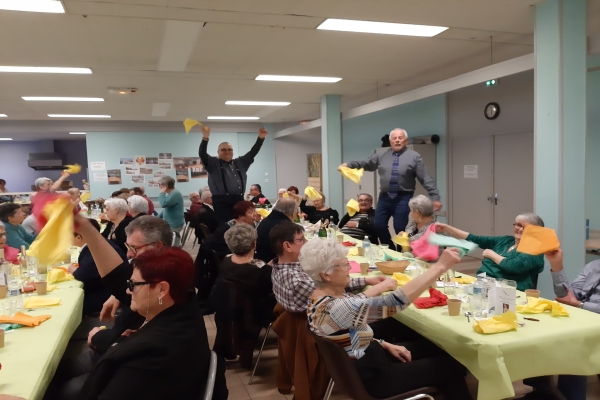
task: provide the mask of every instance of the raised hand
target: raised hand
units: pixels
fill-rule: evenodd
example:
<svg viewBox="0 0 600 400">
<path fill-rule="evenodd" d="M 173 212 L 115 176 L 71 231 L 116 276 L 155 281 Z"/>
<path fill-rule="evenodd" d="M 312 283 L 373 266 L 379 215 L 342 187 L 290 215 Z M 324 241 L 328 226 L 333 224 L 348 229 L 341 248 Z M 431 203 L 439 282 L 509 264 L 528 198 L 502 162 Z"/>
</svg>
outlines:
<svg viewBox="0 0 600 400">
<path fill-rule="evenodd" d="M 261 127 L 259 131 L 259 138 L 263 139 L 267 136 L 268 132 L 264 127 Z"/>
<path fill-rule="evenodd" d="M 208 126 L 204 125 L 202 125 L 202 133 L 204 138 L 208 139 L 210 135 L 210 128 Z"/>
</svg>

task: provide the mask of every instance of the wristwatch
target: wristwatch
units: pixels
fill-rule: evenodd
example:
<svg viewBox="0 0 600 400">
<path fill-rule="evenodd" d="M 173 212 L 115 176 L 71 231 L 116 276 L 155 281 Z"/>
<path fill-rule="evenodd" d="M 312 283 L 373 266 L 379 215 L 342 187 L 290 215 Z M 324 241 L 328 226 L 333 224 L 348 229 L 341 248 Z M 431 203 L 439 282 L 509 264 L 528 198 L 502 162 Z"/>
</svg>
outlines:
<svg viewBox="0 0 600 400">
<path fill-rule="evenodd" d="M 578 308 L 583 309 L 584 307 L 585 302 L 582 301 L 578 306 Z"/>
</svg>

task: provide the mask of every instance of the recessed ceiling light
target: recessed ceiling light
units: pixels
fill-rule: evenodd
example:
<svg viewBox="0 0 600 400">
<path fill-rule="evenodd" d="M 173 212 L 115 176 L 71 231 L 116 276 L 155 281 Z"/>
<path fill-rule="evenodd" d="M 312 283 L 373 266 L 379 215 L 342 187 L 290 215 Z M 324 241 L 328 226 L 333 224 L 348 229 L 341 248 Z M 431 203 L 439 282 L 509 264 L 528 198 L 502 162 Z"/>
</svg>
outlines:
<svg viewBox="0 0 600 400">
<path fill-rule="evenodd" d="M 0 117 L 8 117 L 7 114 L 0 114 Z"/>
<path fill-rule="evenodd" d="M 14 139 L 10 138 L 0 138 L 0 141 L 11 141 Z"/>
<path fill-rule="evenodd" d="M 85 102 L 103 102 L 104 100 L 103 98 L 87 97 L 47 97 L 23 96 L 22 99 L 26 101 L 62 101 Z"/>
<path fill-rule="evenodd" d="M 86 132 L 69 132 L 70 135 L 86 135 Z"/>
<path fill-rule="evenodd" d="M 282 102 L 260 101 L 226 101 L 225 104 L 228 105 L 238 105 L 259 106 L 287 106 L 291 104 L 290 102 Z"/>
<path fill-rule="evenodd" d="M 91 69 L 87 68 L 56 67 L 43 67 L 21 66 L 0 66 L 0 72 L 32 73 L 53 73 L 76 74 L 92 74 Z"/>
<path fill-rule="evenodd" d="M 255 80 L 270 81 L 275 81 L 298 82 L 305 82 L 328 83 L 334 83 L 342 80 L 342 78 L 334 77 L 326 77 L 304 76 L 298 76 L 276 75 L 260 75 L 255 78 Z"/>
<path fill-rule="evenodd" d="M 207 119 L 212 120 L 258 120 L 259 118 L 260 117 L 248 116 L 208 116 Z"/>
<path fill-rule="evenodd" d="M 74 114 L 48 114 L 47 113 L 48 117 L 55 118 L 111 118 L 111 116 L 109 115 L 94 115 Z"/>
<path fill-rule="evenodd" d="M 316 29 L 352 32 L 371 33 L 398 35 L 413 36 L 432 37 L 448 29 L 448 27 L 420 25 L 380 22 L 353 20 L 337 19 L 327 19 Z"/>
<path fill-rule="evenodd" d="M 31 12 L 54 13 L 66 13 L 61 2 L 52 0 L 0 0 L 0 10 L 20 11 Z"/>
</svg>

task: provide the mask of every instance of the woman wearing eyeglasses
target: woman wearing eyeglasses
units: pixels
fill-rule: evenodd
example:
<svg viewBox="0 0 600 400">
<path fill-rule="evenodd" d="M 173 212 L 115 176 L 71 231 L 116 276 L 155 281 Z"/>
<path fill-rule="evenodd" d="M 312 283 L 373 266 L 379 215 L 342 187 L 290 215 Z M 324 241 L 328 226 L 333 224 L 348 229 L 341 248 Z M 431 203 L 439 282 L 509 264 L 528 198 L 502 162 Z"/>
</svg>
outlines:
<svg viewBox="0 0 600 400">
<path fill-rule="evenodd" d="M 89 375 L 78 396 L 79 400 L 106 399 L 122 400 L 137 399 L 197 399 L 203 393 L 208 373 L 210 354 L 204 320 L 196 301 L 193 289 L 194 267 L 191 256 L 181 249 L 170 247 L 152 248 L 139 253 L 130 263 L 124 262 L 115 250 L 106 242 L 89 222 L 76 216 L 76 221 L 79 225 L 78 232 L 85 239 L 97 266 L 100 275 L 120 302 L 144 318 L 143 324 L 135 331 L 128 331 L 100 357 Z M 216 391 L 216 398 L 224 398 Z"/>
<path fill-rule="evenodd" d="M 477 273 L 485 272 L 488 277 L 517 281 L 517 290 L 535 289 L 537 284 L 537 276 L 544 270 L 544 255 L 534 256 L 516 251 L 524 229 L 527 225 L 545 226 L 543 220 L 537 215 L 533 213 L 527 213 L 516 216 L 512 236 L 478 236 L 445 224 L 436 223 L 436 231 L 460 239 L 464 239 L 477 244 L 484 250 L 482 264 Z"/>
<path fill-rule="evenodd" d="M 387 279 L 368 290 L 379 287 L 394 292 L 367 298 L 364 294 L 356 295 L 346 292 L 345 288 L 350 281 L 347 254 L 349 250 L 333 239 L 310 240 L 300 250 L 299 262 L 303 269 L 316 284 L 316 288 L 309 298 L 307 311 L 309 326 L 314 334 L 330 339 L 344 348 L 351 359 L 368 393 L 374 398 L 389 398 L 414 389 L 430 386 L 438 387 L 446 400 L 472 400 L 464 378 L 467 369 L 438 347 L 392 318 L 386 318 L 404 310 L 444 273 L 460 260 L 457 250 L 445 250 L 438 261 L 422 274 L 400 288 L 395 280 Z M 387 324 L 386 329 L 375 325 L 387 321 L 397 324 Z M 392 328 L 397 332 L 390 336 Z"/>
</svg>

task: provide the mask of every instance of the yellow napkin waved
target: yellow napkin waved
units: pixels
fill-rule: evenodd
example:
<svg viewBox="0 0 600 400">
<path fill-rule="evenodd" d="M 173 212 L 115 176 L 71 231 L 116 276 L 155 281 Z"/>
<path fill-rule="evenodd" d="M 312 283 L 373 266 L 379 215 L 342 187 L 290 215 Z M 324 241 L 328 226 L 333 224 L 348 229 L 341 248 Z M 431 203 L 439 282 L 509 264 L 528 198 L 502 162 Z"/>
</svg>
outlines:
<svg viewBox="0 0 600 400">
<path fill-rule="evenodd" d="M 360 184 L 361 179 L 364 172 L 363 168 L 358 169 L 354 169 L 347 167 L 340 167 L 340 172 L 343 177 L 348 179 L 352 181 L 357 184 Z"/>
<path fill-rule="evenodd" d="M 473 325 L 474 329 L 479 333 L 484 334 L 492 334 L 505 332 L 518 329 L 517 316 L 513 311 L 508 311 L 500 315 L 495 316 L 491 318 L 479 320 L 476 320 Z"/>
<path fill-rule="evenodd" d="M 60 197 L 55 200 L 44 205 L 42 212 L 48 221 L 30 247 L 27 251 L 27 255 L 38 258 L 40 265 L 51 265 L 59 263 L 66 257 L 66 249 L 70 248 L 73 235 L 73 207 L 68 198 Z"/>
<path fill-rule="evenodd" d="M 257 213 L 263 217 L 264 218 L 266 218 L 270 213 L 267 209 L 261 208 L 257 209 L 256 208 L 256 213 Z"/>
<path fill-rule="evenodd" d="M 309 199 L 314 201 L 314 200 L 322 198 L 322 196 L 315 188 L 311 186 L 307 186 L 304 191 L 305 194 Z"/>
<path fill-rule="evenodd" d="M 67 273 L 63 270 L 58 268 L 56 268 L 47 273 L 47 280 L 48 284 L 50 284 L 62 282 L 72 280 L 74 279 L 73 275 Z"/>
<path fill-rule="evenodd" d="M 398 281 L 398 286 L 402 286 L 406 284 L 412 280 L 412 279 L 409 275 L 399 272 L 395 272 L 397 273 L 393 273 L 392 278 Z"/>
<path fill-rule="evenodd" d="M 353 217 L 359 210 L 359 203 L 354 199 L 350 199 L 347 204 L 346 206 L 349 216 Z"/>
<path fill-rule="evenodd" d="M 183 124 L 185 128 L 186 133 L 189 133 L 193 126 L 197 125 L 203 126 L 204 125 L 200 122 L 189 118 L 186 118 L 183 122 Z"/>
<path fill-rule="evenodd" d="M 402 246 L 403 250 L 405 248 L 409 248 L 410 246 L 410 242 L 408 236 L 409 235 L 405 232 L 400 236 L 401 235 L 397 235 L 391 240 L 395 243 L 401 246 Z"/>
<path fill-rule="evenodd" d="M 80 199 L 82 203 L 84 203 L 90 199 L 91 195 L 90 191 L 85 193 L 81 194 Z"/>
<path fill-rule="evenodd" d="M 33 296 L 24 299 L 24 309 L 30 309 L 46 307 L 55 306 L 61 305 L 61 299 L 57 297 Z"/>
<path fill-rule="evenodd" d="M 560 249 L 560 243 L 554 230 L 550 228 L 547 228 L 534 225 L 527 225 L 524 229 L 520 242 L 516 251 L 532 255 L 539 255 L 551 251 Z"/>
<path fill-rule="evenodd" d="M 69 173 L 72 174 L 76 174 L 80 172 L 81 171 L 81 167 L 79 164 L 76 164 L 72 165 L 65 165 L 65 169 L 66 168 L 64 171 Z"/>
<path fill-rule="evenodd" d="M 461 284 L 470 284 L 475 282 L 476 280 L 476 278 L 474 277 L 468 276 L 464 275 L 466 276 L 456 277 L 452 281 Z"/>
<path fill-rule="evenodd" d="M 556 301 L 547 300 L 547 299 L 528 297 L 528 303 L 524 305 L 517 305 L 516 309 L 518 313 L 529 314 L 535 314 L 542 313 L 545 311 L 551 311 L 552 316 L 556 317 L 559 316 L 568 316 L 570 315 L 566 308 Z"/>
<path fill-rule="evenodd" d="M 0 316 L 0 323 L 18 324 L 30 327 L 38 326 L 43 322 L 51 318 L 51 315 L 32 316 L 25 314 L 21 312 L 17 312 L 14 316 L 10 317 L 11 316 Z"/>
</svg>

